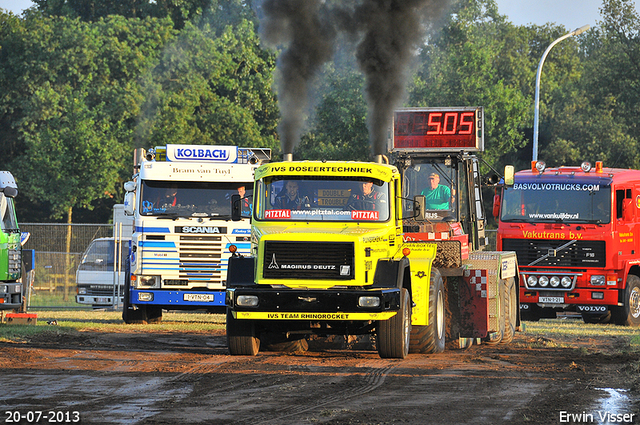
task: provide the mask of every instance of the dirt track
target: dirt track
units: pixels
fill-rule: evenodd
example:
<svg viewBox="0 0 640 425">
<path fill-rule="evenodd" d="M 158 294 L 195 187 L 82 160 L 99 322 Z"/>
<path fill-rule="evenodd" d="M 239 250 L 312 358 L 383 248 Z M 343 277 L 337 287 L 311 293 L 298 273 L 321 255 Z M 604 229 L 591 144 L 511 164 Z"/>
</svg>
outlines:
<svg viewBox="0 0 640 425">
<path fill-rule="evenodd" d="M 0 343 L 2 423 L 9 423 L 10 415 L 5 411 L 44 412 L 39 423 L 49 423 L 50 412 L 79 412 L 81 423 L 120 424 L 216 424 L 239 423 L 264 424 L 377 424 L 400 423 L 433 424 L 520 424 L 599 423 L 599 412 L 634 414 L 632 423 L 640 423 L 640 389 L 636 387 L 640 358 L 637 353 L 615 354 L 624 342 L 614 337 L 583 340 L 536 340 L 524 333 L 518 333 L 513 344 L 508 346 L 475 346 L 465 351 L 450 351 L 437 355 L 410 355 L 406 360 L 381 360 L 374 351 L 323 349 L 302 354 L 260 353 L 256 358 L 228 356 L 224 334 L 194 334 L 155 332 L 145 333 L 106 333 L 84 332 L 71 337 L 46 333 L 27 343 Z M 579 421 L 565 421 L 562 413 L 593 415 Z"/>
</svg>

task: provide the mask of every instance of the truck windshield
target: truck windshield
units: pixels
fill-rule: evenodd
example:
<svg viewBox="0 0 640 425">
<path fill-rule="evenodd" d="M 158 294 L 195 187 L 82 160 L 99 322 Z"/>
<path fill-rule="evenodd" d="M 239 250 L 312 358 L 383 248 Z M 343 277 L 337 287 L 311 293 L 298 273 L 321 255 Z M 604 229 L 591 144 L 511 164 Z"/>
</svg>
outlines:
<svg viewBox="0 0 640 425">
<path fill-rule="evenodd" d="M 229 217 L 231 212 L 231 196 L 238 193 L 243 199 L 243 214 L 250 214 L 253 182 L 180 182 L 144 180 L 142 186 L 140 204 L 140 214 L 144 216 L 194 217 L 206 216 L 210 217 L 217 216 Z"/>
<path fill-rule="evenodd" d="M 83 255 L 79 270 L 102 271 L 114 271 L 114 255 L 116 251 L 120 251 L 121 257 L 120 262 L 121 266 L 123 268 L 129 251 L 125 241 L 122 248 L 118 247 L 118 249 L 114 248 L 114 239 L 109 239 L 107 240 L 94 240 Z"/>
<path fill-rule="evenodd" d="M 324 178 L 286 177 L 277 177 L 268 177 L 259 181 L 258 185 L 259 195 L 257 206 L 256 218 L 262 220 L 310 221 L 383 222 L 390 218 L 389 205 L 389 183 L 374 179 L 351 177 L 347 178 L 331 177 Z"/>
<path fill-rule="evenodd" d="M 609 223 L 611 219 L 611 186 L 602 186 L 598 184 L 588 184 L 578 183 L 574 184 L 547 182 L 543 183 L 516 183 L 511 187 L 504 188 L 502 200 L 500 221 L 511 222 L 560 222 L 591 223 Z"/>
<path fill-rule="evenodd" d="M 417 195 L 425 195 L 425 218 L 432 220 L 441 220 L 447 217 L 455 216 L 457 207 L 456 202 L 457 185 L 456 170 L 450 165 L 445 164 L 444 159 L 438 158 L 421 162 L 415 161 L 404 171 L 403 180 L 403 200 L 404 217 L 410 217 L 413 213 L 413 204 L 412 199 Z"/>
</svg>

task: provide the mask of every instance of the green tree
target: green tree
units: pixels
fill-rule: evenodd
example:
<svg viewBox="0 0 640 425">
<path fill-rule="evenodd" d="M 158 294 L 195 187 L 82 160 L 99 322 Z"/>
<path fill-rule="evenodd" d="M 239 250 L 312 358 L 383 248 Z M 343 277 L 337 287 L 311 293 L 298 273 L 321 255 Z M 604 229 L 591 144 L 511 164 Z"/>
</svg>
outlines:
<svg viewBox="0 0 640 425">
<path fill-rule="evenodd" d="M 553 133 L 545 155 L 556 159 L 561 163 L 578 163 L 584 160 L 596 161 L 601 160 L 607 166 L 640 168 L 640 161 L 637 117 L 640 110 L 640 19 L 631 0 L 605 0 L 601 9 L 603 20 L 600 26 L 592 29 L 581 38 L 582 61 L 584 69 L 576 83 L 566 85 L 568 93 L 562 93 L 564 101 L 556 104 L 548 127 Z"/>
<path fill-rule="evenodd" d="M 127 20 L 121 17 L 112 18 L 92 24 L 65 18 L 28 19 L 16 30 L 5 33 L 0 43 L 0 88 L 3 94 L 0 103 L 1 119 L 8 124 L 7 139 L 2 140 L 3 146 L 18 146 L 7 159 L 19 180 L 23 191 L 33 202 L 47 204 L 53 219 L 64 218 L 71 223 L 73 208 L 92 208 L 93 201 L 119 192 L 125 171 L 123 165 L 129 162 L 136 119 L 143 97 L 136 80 L 150 65 L 165 40 L 172 36 L 171 21 L 145 20 Z"/>
<path fill-rule="evenodd" d="M 118 15 L 128 18 L 135 18 L 142 19 L 150 17 L 159 18 L 171 18 L 174 23 L 176 29 L 183 29 L 187 22 L 204 18 L 212 22 L 218 23 L 221 29 L 229 25 L 237 25 L 244 19 L 257 21 L 252 8 L 252 1 L 240 0 L 104 0 L 33 0 L 39 13 L 45 16 L 62 16 L 70 18 L 78 18 L 87 22 L 94 22 L 112 15 Z"/>
<path fill-rule="evenodd" d="M 189 23 L 174 42 L 164 50 L 160 63 L 145 79 L 144 85 L 147 101 L 144 106 L 138 133 L 140 140 L 162 145 L 169 143 L 182 144 L 214 144 L 277 148 L 276 126 L 278 113 L 274 95 L 271 89 L 273 82 L 274 56 L 261 49 L 252 24 L 246 20 L 241 25 L 234 27 L 229 26 L 220 36 L 216 36 L 214 29 L 206 23 L 199 28 Z"/>
<path fill-rule="evenodd" d="M 367 115 L 367 107 L 363 92 L 364 84 L 364 76 L 353 68 L 343 67 L 339 70 L 329 65 L 323 75 L 322 83 L 319 88 L 319 101 L 308 132 L 304 134 L 296 151 L 296 157 L 315 160 L 371 160 L 371 149 L 366 121 Z"/>
<path fill-rule="evenodd" d="M 408 106 L 483 106 L 485 113 L 485 152 L 483 156 L 491 165 L 497 165 L 501 159 L 523 148 L 526 144 L 525 131 L 529 123 L 531 103 L 525 90 L 527 86 L 523 81 L 530 75 L 528 59 L 519 52 L 526 42 L 525 35 L 497 13 L 497 6 L 493 0 L 464 0 L 457 3 L 442 30 L 429 39 L 420 55 L 420 64 L 409 92 Z"/>
</svg>

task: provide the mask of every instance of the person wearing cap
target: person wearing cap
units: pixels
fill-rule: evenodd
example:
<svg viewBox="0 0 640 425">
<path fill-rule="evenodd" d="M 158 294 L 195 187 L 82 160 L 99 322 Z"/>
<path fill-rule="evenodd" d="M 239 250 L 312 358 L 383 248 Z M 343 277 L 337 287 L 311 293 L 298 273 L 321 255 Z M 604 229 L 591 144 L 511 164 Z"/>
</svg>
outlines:
<svg viewBox="0 0 640 425">
<path fill-rule="evenodd" d="M 430 210 L 442 210 L 449 209 L 451 198 L 451 191 L 449 187 L 440 184 L 440 176 L 434 172 L 429 175 L 429 186 L 420 193 L 425 196 L 425 209 Z"/>
<path fill-rule="evenodd" d="M 353 193 L 350 198 L 346 206 L 346 210 L 352 210 L 375 211 L 381 209 L 383 204 L 386 205 L 386 195 L 374 189 L 374 183 L 365 181 L 361 183 L 362 193 Z"/>
</svg>

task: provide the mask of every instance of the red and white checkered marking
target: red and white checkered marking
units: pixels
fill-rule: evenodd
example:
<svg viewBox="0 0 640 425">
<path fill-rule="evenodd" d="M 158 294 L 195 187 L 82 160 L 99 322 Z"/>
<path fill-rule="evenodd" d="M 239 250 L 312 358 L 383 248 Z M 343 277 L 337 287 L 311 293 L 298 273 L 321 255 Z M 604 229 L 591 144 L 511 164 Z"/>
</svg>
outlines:
<svg viewBox="0 0 640 425">
<path fill-rule="evenodd" d="M 465 277 L 470 285 L 475 285 L 476 291 L 480 292 L 482 298 L 487 298 L 487 270 L 465 270 Z"/>
</svg>

